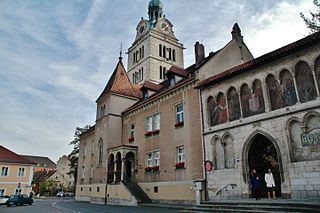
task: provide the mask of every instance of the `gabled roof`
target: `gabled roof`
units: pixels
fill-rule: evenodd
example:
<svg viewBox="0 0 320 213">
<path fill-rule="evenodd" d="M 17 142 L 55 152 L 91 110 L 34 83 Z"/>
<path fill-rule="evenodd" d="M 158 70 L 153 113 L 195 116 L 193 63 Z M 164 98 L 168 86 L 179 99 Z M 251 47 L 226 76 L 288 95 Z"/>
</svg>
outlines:
<svg viewBox="0 0 320 213">
<path fill-rule="evenodd" d="M 33 181 L 36 182 L 43 182 L 47 180 L 49 178 L 54 174 L 56 173 L 56 170 L 50 170 L 48 171 L 40 171 L 34 172 Z"/>
<path fill-rule="evenodd" d="M 142 86 L 140 89 L 142 91 L 146 89 L 149 90 L 155 91 L 159 91 L 161 89 L 161 85 L 153 83 L 149 81 L 146 81 Z"/>
<path fill-rule="evenodd" d="M 27 159 L 36 163 L 37 165 L 37 167 L 43 167 L 47 168 L 54 169 L 56 168 L 56 164 L 50 159 L 48 157 L 42 156 L 38 156 L 24 155 L 20 155 L 23 157 Z"/>
<path fill-rule="evenodd" d="M 171 73 L 180 77 L 188 77 L 188 72 L 184 70 L 185 69 L 174 65 L 168 70 L 169 71 L 165 74 L 168 75 L 172 74 Z"/>
<path fill-rule="evenodd" d="M 36 163 L 30 160 L 25 158 L 22 156 L 17 154 L 10 150 L 6 148 L 1 145 L 0 146 L 0 162 L 8 163 L 21 164 L 26 164 L 35 165 Z"/>
<path fill-rule="evenodd" d="M 275 60 L 277 60 L 288 55 L 289 54 L 296 52 L 303 49 L 304 48 L 314 45 L 318 42 L 320 42 L 320 32 L 311 35 L 283 47 L 261 56 L 257 58 L 244 63 L 222 72 L 218 74 L 208 78 L 198 83 L 198 85 L 194 88 L 199 89 L 209 86 L 213 84 L 232 77 L 255 68 L 266 64 Z"/>
<path fill-rule="evenodd" d="M 142 97 L 142 93 L 138 90 L 137 91 L 137 87 L 132 85 L 128 77 L 121 59 L 120 57 L 116 67 L 105 88 L 101 94 L 98 98 L 96 102 L 100 102 L 98 101 L 105 95 L 111 92 L 119 94 L 126 96 L 138 98 Z"/>
</svg>

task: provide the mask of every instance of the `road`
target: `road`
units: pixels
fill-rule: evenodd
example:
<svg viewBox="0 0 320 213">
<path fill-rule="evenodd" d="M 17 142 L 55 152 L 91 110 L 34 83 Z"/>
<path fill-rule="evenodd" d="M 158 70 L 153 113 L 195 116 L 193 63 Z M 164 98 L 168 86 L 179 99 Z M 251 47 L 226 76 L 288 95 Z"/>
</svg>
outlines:
<svg viewBox="0 0 320 213">
<path fill-rule="evenodd" d="M 77 202 L 72 199 L 68 198 L 50 198 L 42 200 L 35 199 L 33 205 L 15 206 L 8 207 L 6 206 L 0 206 L 0 213 L 163 213 L 161 212 L 170 213 L 176 213 L 178 210 L 160 208 L 142 207 L 130 207 L 124 206 L 102 205 L 92 204 L 84 202 Z"/>
</svg>

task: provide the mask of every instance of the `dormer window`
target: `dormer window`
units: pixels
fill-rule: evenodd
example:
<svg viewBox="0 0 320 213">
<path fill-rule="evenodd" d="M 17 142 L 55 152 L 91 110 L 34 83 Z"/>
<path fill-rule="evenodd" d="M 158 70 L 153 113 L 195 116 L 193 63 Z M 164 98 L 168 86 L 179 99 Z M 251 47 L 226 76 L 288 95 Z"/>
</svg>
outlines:
<svg viewBox="0 0 320 213">
<path fill-rule="evenodd" d="M 171 76 L 170 79 L 170 86 L 174 86 L 176 83 L 176 81 L 175 76 Z"/>
<path fill-rule="evenodd" d="M 148 91 L 147 90 L 143 92 L 144 99 L 147 99 L 148 97 Z"/>
</svg>

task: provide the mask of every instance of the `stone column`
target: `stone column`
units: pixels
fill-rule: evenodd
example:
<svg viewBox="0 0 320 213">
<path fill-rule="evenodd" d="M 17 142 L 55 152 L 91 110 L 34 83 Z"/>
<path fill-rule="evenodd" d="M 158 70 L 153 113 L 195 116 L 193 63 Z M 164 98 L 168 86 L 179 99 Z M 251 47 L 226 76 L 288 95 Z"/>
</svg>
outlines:
<svg viewBox="0 0 320 213">
<path fill-rule="evenodd" d="M 121 164 L 121 181 L 125 180 L 124 179 L 124 170 L 125 162 L 125 158 L 123 158 Z"/>
<path fill-rule="evenodd" d="M 318 99 L 320 95 L 319 88 L 316 76 L 315 70 L 312 68 L 311 68 L 313 76 L 313 77 L 315 84 L 317 95 Z"/>
<path fill-rule="evenodd" d="M 300 101 L 300 97 L 298 89 L 296 82 L 296 79 L 294 74 L 293 76 L 293 80 L 296 93 L 297 101 L 297 103 L 302 103 Z"/>
<path fill-rule="evenodd" d="M 116 175 L 117 167 L 117 163 L 115 159 L 114 161 L 114 167 L 113 180 L 112 182 L 115 183 L 116 181 Z"/>
</svg>

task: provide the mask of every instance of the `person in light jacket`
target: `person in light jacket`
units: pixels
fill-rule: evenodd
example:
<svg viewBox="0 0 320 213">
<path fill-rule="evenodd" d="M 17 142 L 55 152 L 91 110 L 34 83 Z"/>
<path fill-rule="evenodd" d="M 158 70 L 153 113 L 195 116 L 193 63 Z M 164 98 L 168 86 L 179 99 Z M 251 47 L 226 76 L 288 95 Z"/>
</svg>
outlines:
<svg viewBox="0 0 320 213">
<path fill-rule="evenodd" d="M 268 197 L 270 201 L 271 197 L 271 192 L 272 194 L 272 198 L 275 199 L 276 199 L 275 192 L 275 183 L 273 175 L 270 168 L 269 168 L 267 173 L 265 175 L 265 182 L 266 182 Z"/>
</svg>

